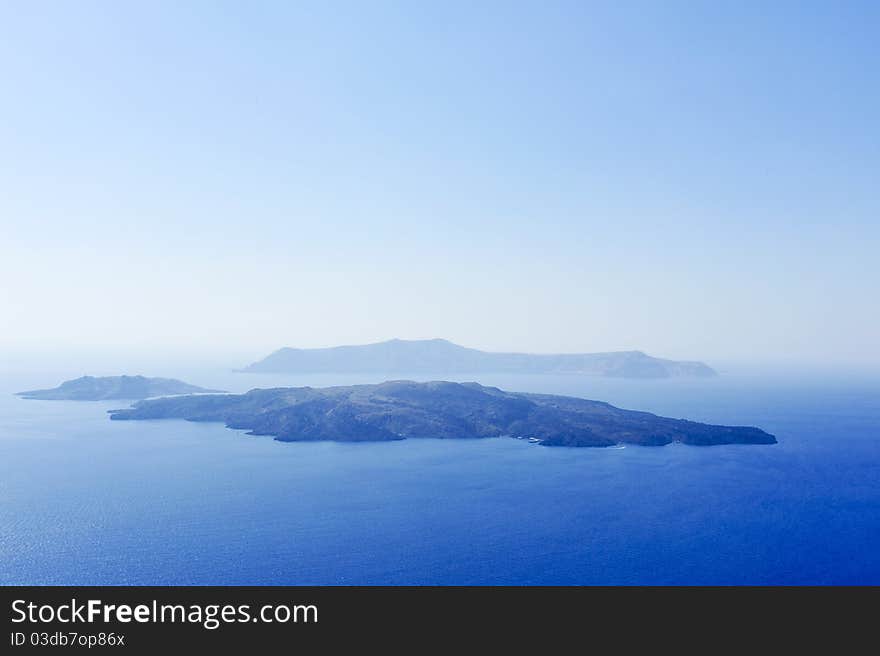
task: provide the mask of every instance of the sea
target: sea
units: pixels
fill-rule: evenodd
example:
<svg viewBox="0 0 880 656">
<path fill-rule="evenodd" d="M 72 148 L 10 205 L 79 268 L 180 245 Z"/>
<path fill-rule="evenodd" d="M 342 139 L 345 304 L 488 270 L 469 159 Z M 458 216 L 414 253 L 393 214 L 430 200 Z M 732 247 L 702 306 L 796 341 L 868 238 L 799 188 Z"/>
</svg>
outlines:
<svg viewBox="0 0 880 656">
<path fill-rule="evenodd" d="M 633 381 L 566 375 L 452 377 L 519 391 L 554 393 L 601 400 L 623 407 L 705 422 L 758 426 L 778 437 L 778 444 L 699 447 L 552 448 L 508 438 L 473 440 L 414 439 L 388 443 L 285 443 L 212 424 L 170 420 L 111 422 L 106 412 L 128 402 L 24 401 L 13 392 L 53 386 L 84 373 L 142 373 L 177 377 L 195 384 L 240 392 L 251 388 L 379 382 L 380 378 L 365 376 L 273 376 L 237 373 L 217 366 L 155 372 L 62 370 L 4 374 L 0 380 L 0 585 L 603 585 L 880 584 L 880 376 L 867 374 L 729 371 L 714 379 Z"/>
</svg>

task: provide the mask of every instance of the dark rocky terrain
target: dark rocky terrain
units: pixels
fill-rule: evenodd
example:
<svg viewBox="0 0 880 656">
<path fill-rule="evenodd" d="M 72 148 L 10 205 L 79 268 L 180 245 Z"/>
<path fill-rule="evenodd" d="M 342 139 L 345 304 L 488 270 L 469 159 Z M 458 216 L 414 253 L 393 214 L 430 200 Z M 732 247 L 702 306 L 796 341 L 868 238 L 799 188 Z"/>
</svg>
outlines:
<svg viewBox="0 0 880 656">
<path fill-rule="evenodd" d="M 740 444 L 775 444 L 775 437 L 757 428 L 710 425 L 617 408 L 606 403 L 570 397 L 507 392 L 473 383 L 391 381 L 375 385 L 320 388 L 303 387 L 293 388 L 257 389 L 241 395 L 199 395 L 140 401 L 128 409 L 110 411 L 112 420 L 179 418 L 192 421 L 223 422 L 230 428 L 249 430 L 253 435 L 270 435 L 281 441 L 377 441 L 413 438 L 482 438 L 506 436 L 532 439 L 548 446 L 610 446 L 622 443 L 661 445 L 677 442 L 694 445 Z"/>
<path fill-rule="evenodd" d="M 136 399 L 144 399 L 152 397 L 171 395 L 203 393 L 217 393 L 223 391 L 203 388 L 174 379 L 158 378 L 150 378 L 139 376 L 123 376 L 101 377 L 84 376 L 73 380 L 66 381 L 56 388 L 19 392 L 18 395 L 26 399 L 43 400 L 75 400 L 86 401 Z"/>
<path fill-rule="evenodd" d="M 259 373 L 342 373 L 415 374 L 558 373 L 566 373 L 635 378 L 663 378 L 685 376 L 707 377 L 716 375 L 715 371 L 703 363 L 668 360 L 651 357 L 640 351 L 558 355 L 487 352 L 460 346 L 441 339 L 408 341 L 397 339 L 374 344 L 314 349 L 282 348 L 241 371 Z"/>
</svg>

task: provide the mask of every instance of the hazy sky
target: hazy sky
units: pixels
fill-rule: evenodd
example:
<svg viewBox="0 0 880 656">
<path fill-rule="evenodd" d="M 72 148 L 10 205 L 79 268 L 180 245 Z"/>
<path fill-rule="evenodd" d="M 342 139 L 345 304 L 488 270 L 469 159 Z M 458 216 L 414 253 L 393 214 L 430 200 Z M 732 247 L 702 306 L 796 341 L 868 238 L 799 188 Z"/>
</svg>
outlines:
<svg viewBox="0 0 880 656">
<path fill-rule="evenodd" d="M 88 348 L 259 354 L 283 345 L 312 346 L 438 336 L 483 349 L 546 352 L 639 349 L 661 356 L 703 359 L 785 359 L 827 363 L 880 362 L 880 9 L 875 2 L 400 2 L 5 2 L 0 5 L 0 350 L 16 353 Z"/>
</svg>

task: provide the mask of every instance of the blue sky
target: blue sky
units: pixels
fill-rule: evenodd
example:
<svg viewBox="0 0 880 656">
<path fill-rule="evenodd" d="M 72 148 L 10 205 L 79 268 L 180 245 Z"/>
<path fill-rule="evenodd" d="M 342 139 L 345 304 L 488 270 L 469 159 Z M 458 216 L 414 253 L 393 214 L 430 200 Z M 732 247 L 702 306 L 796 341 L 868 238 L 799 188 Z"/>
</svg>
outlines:
<svg viewBox="0 0 880 656">
<path fill-rule="evenodd" d="M 487 349 L 548 352 L 638 349 L 666 357 L 880 364 L 880 228 L 877 178 L 880 173 L 880 10 L 875 2 L 432 3 L 6 2 L 0 5 L 0 270 L 1 350 L 92 348 L 255 354 L 284 345 L 314 346 L 436 336 Z"/>
</svg>

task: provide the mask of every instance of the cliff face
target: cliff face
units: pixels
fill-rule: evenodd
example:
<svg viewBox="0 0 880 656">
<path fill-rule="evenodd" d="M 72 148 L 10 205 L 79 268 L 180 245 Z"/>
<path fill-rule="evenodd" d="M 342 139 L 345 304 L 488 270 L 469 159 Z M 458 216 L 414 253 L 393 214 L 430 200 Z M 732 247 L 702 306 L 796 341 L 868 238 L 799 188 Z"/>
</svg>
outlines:
<svg viewBox="0 0 880 656">
<path fill-rule="evenodd" d="M 257 435 L 271 435 L 282 441 L 336 440 L 341 441 L 370 441 L 415 438 L 479 438 L 503 436 L 532 438 L 547 446 L 609 446 L 621 443 L 661 445 L 677 441 L 695 445 L 732 444 L 773 444 L 776 438 L 757 428 L 718 426 L 661 417 L 648 413 L 625 410 L 597 401 L 550 395 L 511 393 L 473 383 L 391 381 L 381 384 L 317 389 L 308 387 L 254 390 L 242 395 L 212 395 L 180 397 L 140 401 L 128 409 L 111 411 L 111 420 L 174 418 L 196 421 L 219 421 L 231 428 L 248 430 Z"/>
<path fill-rule="evenodd" d="M 449 373 L 573 373 L 613 377 L 658 378 L 685 376 L 707 377 L 716 375 L 715 371 L 701 362 L 674 361 L 651 357 L 639 351 L 580 354 L 541 355 L 517 353 L 491 353 L 463 347 L 441 339 L 412 341 L 394 340 L 374 344 L 316 349 L 283 348 L 248 366 L 242 371 L 265 373 Z"/>
<path fill-rule="evenodd" d="M 26 399 L 43 400 L 80 400 L 84 401 L 134 399 L 140 399 L 168 395 L 221 392 L 221 390 L 206 389 L 174 379 L 158 378 L 149 378 L 142 376 L 124 376 L 102 377 L 83 376 L 77 379 L 66 381 L 56 388 L 19 392 L 18 395 Z"/>
</svg>

